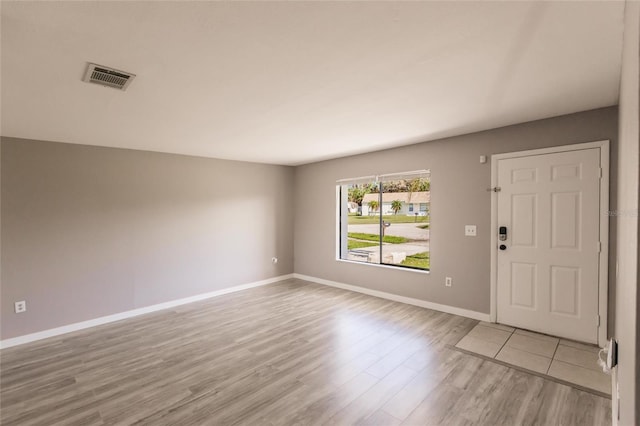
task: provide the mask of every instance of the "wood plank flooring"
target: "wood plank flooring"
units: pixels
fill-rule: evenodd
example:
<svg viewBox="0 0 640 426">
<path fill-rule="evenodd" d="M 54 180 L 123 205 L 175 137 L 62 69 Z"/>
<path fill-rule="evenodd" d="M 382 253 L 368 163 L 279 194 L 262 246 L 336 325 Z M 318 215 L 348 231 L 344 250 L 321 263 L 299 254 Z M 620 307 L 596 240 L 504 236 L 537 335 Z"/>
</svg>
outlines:
<svg viewBox="0 0 640 426">
<path fill-rule="evenodd" d="M 0 417 L 2 425 L 290 425 L 463 425 L 516 425 L 521 424 L 610 425 L 611 400 L 451 349 L 478 321 L 297 280 L 274 284 L 0 351 Z"/>
</svg>

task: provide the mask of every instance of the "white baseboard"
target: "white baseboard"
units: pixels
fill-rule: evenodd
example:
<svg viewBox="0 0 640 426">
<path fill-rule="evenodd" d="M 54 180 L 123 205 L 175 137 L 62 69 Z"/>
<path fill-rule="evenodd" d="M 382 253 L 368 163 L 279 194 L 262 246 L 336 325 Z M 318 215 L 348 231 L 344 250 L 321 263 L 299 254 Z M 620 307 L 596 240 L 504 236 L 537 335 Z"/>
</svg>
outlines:
<svg viewBox="0 0 640 426">
<path fill-rule="evenodd" d="M 337 282 L 315 277 L 294 273 L 294 278 L 343 289 L 403 303 L 413 305 L 438 311 L 457 315 L 481 321 L 490 322 L 490 316 L 489 314 L 431 302 L 370 289 L 366 288 Z"/>
<path fill-rule="evenodd" d="M 295 274 L 288 274 L 263 280 L 231 287 L 171 301 L 136 309 L 93 319 L 63 326 L 25 335 L 7 339 L 0 341 L 0 349 L 7 348 L 32 342 L 39 340 L 109 323 L 149 313 L 219 296 L 252 288 L 266 285 L 293 278 Z"/>
</svg>

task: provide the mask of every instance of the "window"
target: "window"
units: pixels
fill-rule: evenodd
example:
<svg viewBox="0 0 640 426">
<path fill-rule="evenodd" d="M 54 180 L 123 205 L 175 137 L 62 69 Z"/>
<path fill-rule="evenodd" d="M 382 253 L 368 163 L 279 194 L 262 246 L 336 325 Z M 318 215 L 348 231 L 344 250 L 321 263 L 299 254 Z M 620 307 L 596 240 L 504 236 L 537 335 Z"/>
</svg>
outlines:
<svg viewBox="0 0 640 426">
<path fill-rule="evenodd" d="M 430 171 L 418 171 L 402 173 L 349 179 L 338 181 L 339 204 L 339 229 L 338 242 L 340 259 L 373 264 L 380 264 L 422 270 L 430 270 L 430 253 L 429 249 L 430 223 L 429 211 L 430 195 Z"/>
</svg>

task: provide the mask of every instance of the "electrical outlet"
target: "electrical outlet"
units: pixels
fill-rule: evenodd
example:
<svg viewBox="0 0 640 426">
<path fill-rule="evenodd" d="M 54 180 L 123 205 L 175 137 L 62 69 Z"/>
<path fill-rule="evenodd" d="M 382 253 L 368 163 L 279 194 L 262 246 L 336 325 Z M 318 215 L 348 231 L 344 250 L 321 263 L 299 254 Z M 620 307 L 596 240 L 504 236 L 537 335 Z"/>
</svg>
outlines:
<svg viewBox="0 0 640 426">
<path fill-rule="evenodd" d="M 465 225 L 465 236 L 476 236 L 477 234 L 477 229 L 476 225 Z"/>
<path fill-rule="evenodd" d="M 19 301 L 14 303 L 14 307 L 15 313 L 22 313 L 26 311 L 26 301 Z"/>
<path fill-rule="evenodd" d="M 452 286 L 452 277 L 445 277 L 445 286 L 450 287 Z"/>
</svg>

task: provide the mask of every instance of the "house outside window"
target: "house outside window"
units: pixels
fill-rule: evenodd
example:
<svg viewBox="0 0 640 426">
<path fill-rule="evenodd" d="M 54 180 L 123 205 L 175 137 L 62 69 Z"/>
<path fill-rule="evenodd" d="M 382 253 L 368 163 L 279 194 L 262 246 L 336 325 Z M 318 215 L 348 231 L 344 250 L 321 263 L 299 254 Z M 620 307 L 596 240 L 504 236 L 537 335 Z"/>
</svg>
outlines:
<svg viewBox="0 0 640 426">
<path fill-rule="evenodd" d="M 430 271 L 430 219 L 428 215 L 430 199 L 430 171 L 420 171 L 340 180 L 337 187 L 338 199 L 338 259 L 373 264 L 384 265 Z"/>
</svg>

